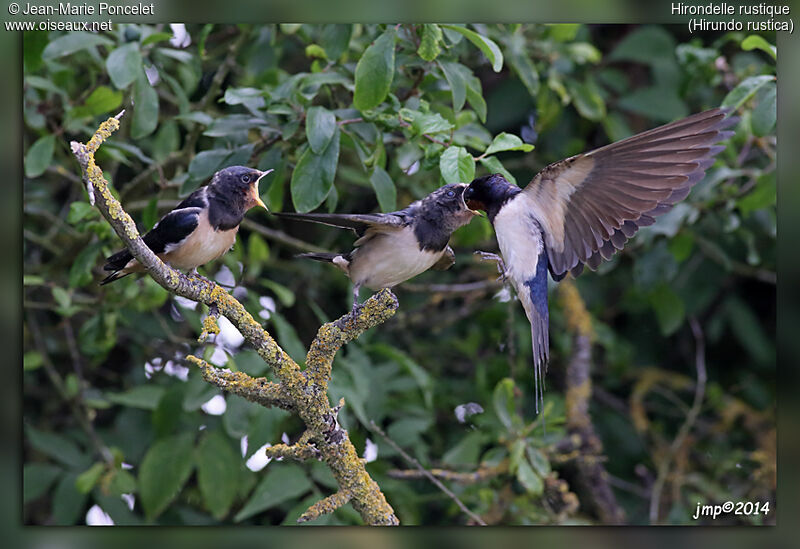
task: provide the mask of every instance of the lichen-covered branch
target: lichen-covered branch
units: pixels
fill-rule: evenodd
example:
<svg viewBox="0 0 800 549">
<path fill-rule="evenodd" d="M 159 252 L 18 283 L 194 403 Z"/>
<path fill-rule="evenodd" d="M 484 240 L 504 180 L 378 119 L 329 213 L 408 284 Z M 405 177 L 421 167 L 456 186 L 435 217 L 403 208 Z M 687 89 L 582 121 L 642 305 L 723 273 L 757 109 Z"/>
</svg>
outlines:
<svg viewBox="0 0 800 549">
<path fill-rule="evenodd" d="M 297 519 L 298 523 L 306 522 L 317 518 L 325 514 L 330 514 L 350 501 L 351 497 L 349 493 L 339 491 L 315 503 Z"/>
<path fill-rule="evenodd" d="M 569 329 L 573 334 L 573 354 L 568 363 L 565 376 L 566 388 L 566 418 L 568 437 L 556 446 L 564 456 L 570 456 L 566 466 L 574 472 L 573 486 L 579 494 L 582 507 L 591 512 L 606 524 L 622 524 L 625 519 L 624 510 L 617 504 L 604 464 L 602 443 L 594 430 L 589 411 L 589 403 L 591 395 L 591 345 L 594 335 L 590 316 L 572 279 L 566 279 L 559 284 L 559 298 Z"/>
<path fill-rule="evenodd" d="M 368 525 L 396 525 L 398 520 L 377 484 L 371 479 L 344 429 L 340 427 L 336 418 L 337 408 L 331 409 L 327 393 L 327 384 L 334 355 L 343 344 L 391 317 L 397 309 L 397 300 L 389 290 L 381 291 L 354 312 L 322 327 L 309 353 L 306 372 L 302 370 L 237 300 L 217 284 L 201 277 L 184 275 L 163 262 L 143 241 L 134 222 L 111 192 L 101 170 L 95 163 L 94 154 L 102 143 L 119 127 L 118 117 L 105 120 L 87 145 L 72 141 L 71 147 L 80 165 L 90 198 L 132 254 L 144 267 L 153 279 L 169 292 L 206 305 L 213 314 L 204 329 L 205 335 L 214 331 L 216 314 L 226 317 L 271 368 L 279 382 L 275 383 L 262 379 L 255 379 L 242 373 L 216 370 L 196 357 L 187 357 L 200 368 L 205 380 L 225 390 L 266 406 L 275 406 L 295 411 L 306 424 L 308 430 L 305 445 L 312 441 L 339 484 L 341 492 L 348 495 L 353 505 Z"/>
<path fill-rule="evenodd" d="M 206 361 L 189 354 L 186 359 L 200 368 L 201 374 L 205 381 L 225 391 L 266 407 L 275 407 L 294 412 L 294 401 L 279 383 L 270 382 L 264 378 L 254 378 L 242 372 L 234 372 L 227 370 L 221 370 L 209 365 Z"/>
<path fill-rule="evenodd" d="M 314 445 L 307 443 L 302 444 L 298 443 L 293 445 L 279 444 L 265 448 L 266 456 L 272 459 L 277 458 L 287 458 L 299 461 L 304 461 L 320 457 L 319 452 Z"/>
</svg>

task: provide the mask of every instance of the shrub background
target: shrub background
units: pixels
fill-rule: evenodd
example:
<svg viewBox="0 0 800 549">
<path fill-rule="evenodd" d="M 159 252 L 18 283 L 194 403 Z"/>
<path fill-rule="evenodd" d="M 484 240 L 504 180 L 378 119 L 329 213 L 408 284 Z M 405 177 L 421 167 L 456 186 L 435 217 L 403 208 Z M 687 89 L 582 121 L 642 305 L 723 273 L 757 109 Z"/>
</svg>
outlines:
<svg viewBox="0 0 800 549">
<path fill-rule="evenodd" d="M 277 170 L 262 182 L 262 195 L 272 211 L 387 211 L 402 207 L 448 181 L 469 181 L 476 174 L 501 170 L 522 186 L 546 164 L 724 102 L 740 109 L 738 133 L 687 200 L 640 234 L 597 274 L 583 274 L 576 283 L 592 315 L 594 330 L 592 411 L 616 494 L 631 523 L 645 523 L 656 466 L 686 416 L 694 386 L 695 343 L 686 318 L 696 317 L 704 330 L 709 378 L 701 413 L 674 464 L 662 501 L 662 521 L 689 524 L 696 504 L 739 499 L 775 501 L 775 81 L 774 38 L 731 34 L 688 36 L 681 26 L 415 25 L 188 25 L 186 45 L 167 26 L 119 25 L 110 35 L 29 33 L 24 36 L 25 175 L 24 190 L 24 522 L 31 524 L 76 524 L 97 503 L 118 524 L 291 523 L 310 503 L 331 492 L 331 478 L 322 464 L 272 463 L 256 474 L 244 462 L 260 446 L 301 435 L 298 419 L 227 396 L 225 414 L 212 416 L 200 408 L 217 393 L 193 371 L 182 381 L 181 356 L 197 351 L 225 366 L 262 376 L 266 366 L 231 336 L 204 347 L 195 343 L 203 311 L 177 302 L 147 277 L 129 277 L 101 290 L 96 284 L 103 256 L 120 247 L 117 238 L 87 203 L 67 142 L 86 139 L 100 120 L 127 108 L 122 128 L 97 155 L 99 163 L 142 229 L 148 229 L 177 201 L 225 165 L 246 164 Z M 474 261 L 471 250 L 497 247 L 487 220 L 479 218 L 453 236 L 458 262 L 449 272 L 427 273 L 397 289 L 402 309 L 394 319 L 348 346 L 335 363 L 330 397 L 348 400 L 341 417 L 359 449 L 372 436 L 379 458 L 368 467 L 404 524 L 464 523 L 455 504 L 427 482 L 388 478 L 387 470 L 407 465 L 363 427 L 372 420 L 427 466 L 463 472 L 510 461 L 510 471 L 477 484 L 451 486 L 469 508 L 502 524 L 559 523 L 596 520 L 586 512 L 552 513 L 543 496 L 547 480 L 565 477 L 552 448 L 564 435 L 560 373 L 572 352 L 563 312 L 553 295 L 546 435 L 533 421 L 529 328 L 520 307 L 497 300 L 493 266 Z M 299 360 L 321 321 L 338 317 L 349 307 L 348 281 L 331 267 L 292 259 L 299 250 L 348 248 L 353 235 L 336 229 L 285 223 L 262 213 L 249 215 L 234 250 L 204 272 L 235 285 L 234 293 L 268 328 L 292 357 Z M 318 522 L 356 524 L 360 518 L 347 506 Z M 485 410 L 459 424 L 452 410 L 470 401 Z M 428 286 L 477 283 L 476 291 L 455 293 Z M 211 486 L 197 479 L 217 463 Z M 760 517 L 727 517 L 727 522 L 760 522 Z M 131 512 L 119 494 L 135 494 Z"/>
</svg>

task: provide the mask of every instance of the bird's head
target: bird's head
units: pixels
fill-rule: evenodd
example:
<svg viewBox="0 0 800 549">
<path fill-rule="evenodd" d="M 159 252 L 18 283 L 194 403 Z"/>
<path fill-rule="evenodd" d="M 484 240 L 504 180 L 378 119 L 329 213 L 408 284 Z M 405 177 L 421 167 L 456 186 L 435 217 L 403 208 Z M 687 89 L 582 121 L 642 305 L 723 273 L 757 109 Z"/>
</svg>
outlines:
<svg viewBox="0 0 800 549">
<path fill-rule="evenodd" d="M 496 173 L 480 177 L 475 179 L 469 184 L 464 192 L 464 200 L 468 208 L 472 210 L 482 210 L 486 211 L 490 219 L 493 219 L 504 202 L 521 191 L 518 187 L 510 183 L 500 174 Z"/>
<path fill-rule="evenodd" d="M 259 181 L 265 176 L 273 171 L 272 169 L 263 171 L 243 166 L 231 166 L 217 172 L 212 180 L 211 184 L 219 193 L 240 199 L 246 210 L 256 206 L 260 206 L 267 210 L 267 207 L 261 199 L 259 192 Z"/>
<path fill-rule="evenodd" d="M 421 210 L 430 217 L 436 217 L 440 218 L 442 223 L 453 230 L 468 223 L 478 212 L 469 208 L 464 199 L 464 192 L 467 187 L 466 183 L 455 183 L 446 185 L 436 190 L 421 200 L 420 203 Z"/>
</svg>

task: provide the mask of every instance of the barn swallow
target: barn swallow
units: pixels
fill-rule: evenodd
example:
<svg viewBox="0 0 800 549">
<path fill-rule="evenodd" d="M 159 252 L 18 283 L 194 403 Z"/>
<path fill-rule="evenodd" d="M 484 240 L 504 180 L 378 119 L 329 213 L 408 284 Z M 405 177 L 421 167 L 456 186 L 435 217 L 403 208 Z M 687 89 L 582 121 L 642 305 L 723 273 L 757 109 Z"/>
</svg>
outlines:
<svg viewBox="0 0 800 549">
<path fill-rule="evenodd" d="M 398 212 L 371 214 L 274 214 L 283 217 L 319 223 L 353 230 L 359 238 L 354 243 L 355 249 L 345 253 L 305 253 L 298 256 L 320 261 L 331 262 L 345 273 L 353 283 L 353 310 L 357 308 L 359 291 L 363 285 L 373 290 L 393 287 L 429 269 L 446 270 L 455 262 L 455 255 L 448 242 L 452 232 L 469 222 L 479 212 L 468 209 L 462 194 L 467 187 L 466 183 L 447 184 Z"/>
<path fill-rule="evenodd" d="M 194 191 L 174 209 L 163 217 L 142 239 L 148 247 L 165 262 L 176 268 L 195 272 L 198 267 L 222 256 L 233 246 L 239 226 L 246 212 L 254 206 L 266 207 L 260 198 L 258 188 L 258 181 L 273 170 L 261 171 L 241 166 L 232 166 L 216 172 L 209 184 Z M 104 270 L 113 272 L 99 284 L 107 284 L 134 272 L 141 272 L 145 268 L 125 249 L 107 258 Z"/>
<path fill-rule="evenodd" d="M 511 282 L 531 323 L 537 413 L 543 398 L 543 369 L 549 358 L 547 271 L 558 282 L 570 271 L 576 277 L 586 264 L 594 271 L 603 259 L 610 259 L 640 227 L 654 224 L 655 217 L 670 210 L 674 204 L 686 197 L 724 147 L 714 144 L 730 137 L 734 132 L 725 130 L 739 119 L 727 117 L 729 110 L 716 108 L 653 129 L 589 152 L 577 155 L 547 166 L 523 189 L 511 184 L 500 174 L 487 175 L 473 180 L 464 194 L 468 207 L 485 210 L 495 230 L 502 258 L 484 253 L 485 258 L 497 259 L 500 270 Z"/>
</svg>

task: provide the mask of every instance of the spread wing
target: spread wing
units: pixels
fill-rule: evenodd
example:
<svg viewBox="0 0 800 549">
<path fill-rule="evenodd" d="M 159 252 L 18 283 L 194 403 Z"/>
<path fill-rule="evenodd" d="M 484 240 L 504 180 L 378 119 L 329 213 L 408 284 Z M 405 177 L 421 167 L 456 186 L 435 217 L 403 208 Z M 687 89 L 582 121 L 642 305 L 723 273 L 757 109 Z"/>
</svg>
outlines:
<svg viewBox="0 0 800 549">
<path fill-rule="evenodd" d="M 373 214 L 335 214 L 313 213 L 306 214 L 294 213 L 274 213 L 276 216 L 304 221 L 320 223 L 335 227 L 352 229 L 359 236 L 363 236 L 368 229 L 372 229 L 378 231 L 396 228 L 402 228 L 408 224 L 404 217 L 399 213 Z"/>
<path fill-rule="evenodd" d="M 581 154 L 548 166 L 523 189 L 544 231 L 551 273 L 557 281 L 571 270 L 575 276 L 582 271 L 584 263 L 594 270 L 603 259 L 609 259 L 641 227 L 654 223 L 654 217 L 669 211 L 674 204 L 687 196 L 692 186 L 703 178 L 705 171 L 724 147 L 714 144 L 730 137 L 734 132 L 724 131 L 739 119 L 726 117 L 729 111 L 718 107 L 642 133 L 587 153 Z"/>
</svg>

